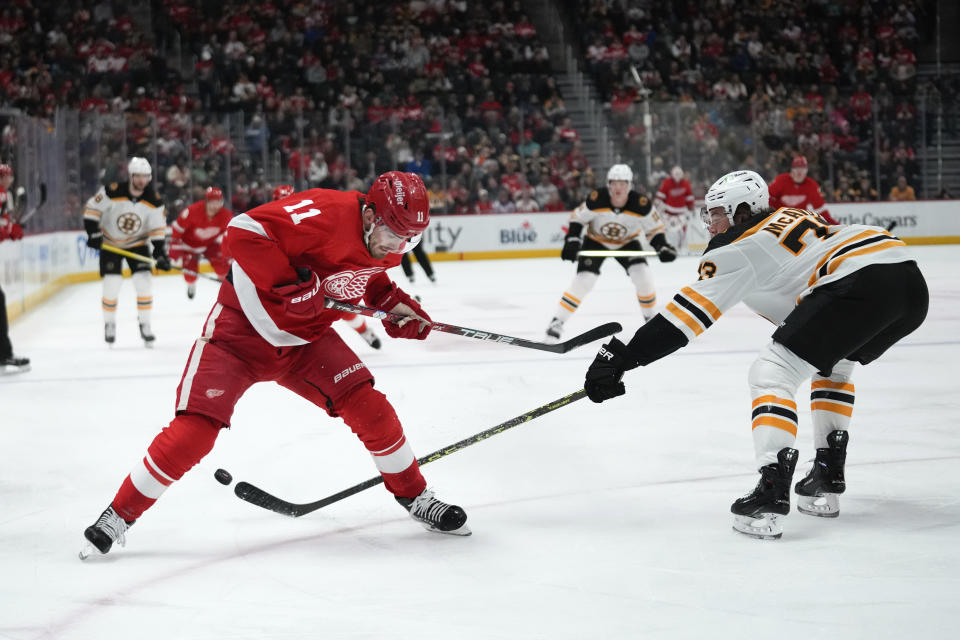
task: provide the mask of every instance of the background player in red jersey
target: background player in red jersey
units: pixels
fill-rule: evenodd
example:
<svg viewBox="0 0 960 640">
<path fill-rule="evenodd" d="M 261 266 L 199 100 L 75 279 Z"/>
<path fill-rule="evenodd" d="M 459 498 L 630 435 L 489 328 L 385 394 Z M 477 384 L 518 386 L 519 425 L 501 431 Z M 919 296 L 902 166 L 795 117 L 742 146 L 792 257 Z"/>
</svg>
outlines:
<svg viewBox="0 0 960 640">
<path fill-rule="evenodd" d="M 684 176 L 683 169 L 677 164 L 671 169 L 671 173 L 662 182 L 656 193 L 654 206 L 663 213 L 667 241 L 679 250 L 685 247 L 686 231 L 694 212 L 694 197 L 690 183 Z"/>
<path fill-rule="evenodd" d="M 205 200 L 194 203 L 181 211 L 178 217 L 171 226 L 172 231 L 170 259 L 179 263 L 184 270 L 183 277 L 187 284 L 187 296 L 192 299 L 195 295 L 197 276 L 200 258 L 205 257 L 220 278 L 224 278 L 229 270 L 229 259 L 222 250 L 222 241 L 226 228 L 233 216 L 232 212 L 224 207 L 223 193 L 218 187 L 208 187 L 205 194 Z"/>
<path fill-rule="evenodd" d="M 781 207 L 788 207 L 811 211 L 820 216 L 829 224 L 833 225 L 840 224 L 830 214 L 826 206 L 818 183 L 807 175 L 808 167 L 806 157 L 799 155 L 793 158 L 790 172 L 778 175 L 769 186 L 770 207 L 775 210 Z"/>
<path fill-rule="evenodd" d="M 0 164 L 0 242 L 7 240 L 20 240 L 23 236 L 23 231 L 21 226 L 13 220 L 13 199 L 10 189 L 14 180 L 14 173 L 9 164 Z M 29 370 L 29 359 L 21 357 L 14 356 L 12 347 L 9 337 L 4 292 L 0 286 L 0 374 L 24 372 Z"/>
<path fill-rule="evenodd" d="M 391 403 L 374 386 L 373 375 L 330 326 L 341 314 L 324 306 L 325 297 L 355 304 L 364 298 L 371 306 L 407 317 L 397 323 L 383 321 L 387 333 L 396 338 L 425 339 L 432 321 L 416 301 L 390 281 L 385 272 L 399 264 L 401 254 L 413 247 L 429 224 L 429 204 L 422 180 L 414 173 L 388 172 L 378 177 L 367 193 L 312 189 L 263 205 L 236 217 L 230 222 L 224 244 L 234 261 L 199 338 L 192 349 L 177 391 L 175 418 L 154 439 L 97 521 L 83 532 L 88 543 L 80 553 L 82 559 L 95 550 L 105 555 L 116 541 L 123 543 L 126 530 L 176 481 L 211 450 L 221 429 L 229 426 L 235 404 L 253 383 L 274 381 L 343 420 L 362 441 L 384 479 L 385 486 L 412 517 L 433 532 L 469 535 L 464 509 L 439 501 L 429 489 Z"/>
<path fill-rule="evenodd" d="M 346 312 L 341 312 L 341 319 L 350 327 L 359 334 L 362 339 L 370 346 L 375 349 L 380 349 L 382 344 L 378 336 L 368 324 L 362 315 Z M 294 193 L 294 189 L 292 185 L 284 184 L 276 187 L 273 192 L 273 200 L 275 201 L 288 197 Z M 408 257 L 404 253 L 403 258 Z"/>
</svg>

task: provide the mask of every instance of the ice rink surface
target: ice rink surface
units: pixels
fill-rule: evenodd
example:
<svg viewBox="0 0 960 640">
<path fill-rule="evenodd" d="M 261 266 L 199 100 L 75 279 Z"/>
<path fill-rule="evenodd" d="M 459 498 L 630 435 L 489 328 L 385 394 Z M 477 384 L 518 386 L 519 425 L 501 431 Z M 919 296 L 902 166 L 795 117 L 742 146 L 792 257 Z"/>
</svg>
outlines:
<svg viewBox="0 0 960 640">
<path fill-rule="evenodd" d="M 344 424 L 274 384 L 256 385 L 239 403 L 231 430 L 222 432 L 215 449 L 130 529 L 127 547 L 81 563 L 82 530 L 97 518 L 156 433 L 173 415 L 174 394 L 188 353 L 216 296 L 216 283 L 201 281 L 197 298 L 189 301 L 179 277 L 155 278 L 154 328 L 158 347 L 147 351 L 137 335 L 133 284 L 124 281 L 116 347 L 103 344 L 99 282 L 70 287 L 20 319 L 11 329 L 16 351 L 33 359 L 33 372 L 0 378 L 0 639 L 444 639 L 741 638 L 758 634 L 781 638 L 853 638 L 952 637 L 960 620 L 960 366 L 960 255 L 956 246 L 913 247 L 931 288 L 930 312 L 924 325 L 874 364 L 854 372 L 857 394 L 841 516 L 833 521 L 791 513 L 780 541 L 757 541 L 732 532 L 729 504 L 755 485 L 747 369 L 773 328 L 740 305 L 694 343 L 665 360 L 626 374 L 627 395 L 597 406 L 585 399 L 426 466 L 423 472 L 440 497 L 465 506 L 474 535 L 464 538 L 427 533 L 379 486 L 296 520 L 243 503 L 212 477 L 218 467 L 291 501 L 314 501 L 376 475 L 368 455 Z M 600 342 L 560 355 L 436 334 L 421 342 L 388 339 L 377 323 L 385 347 L 374 352 L 345 326 L 339 330 L 376 375 L 377 386 L 394 403 L 417 454 L 423 455 L 577 390 Z M 410 287 L 437 321 L 539 339 L 574 268 L 557 259 L 436 263 L 438 283 Z M 622 322 L 631 336 L 640 318 L 629 280 L 608 260 L 597 286 L 568 324 L 565 338 L 612 319 Z M 696 276 L 694 257 L 653 266 L 661 306 Z M 813 457 L 807 385 L 798 391 L 801 460 Z"/>
</svg>

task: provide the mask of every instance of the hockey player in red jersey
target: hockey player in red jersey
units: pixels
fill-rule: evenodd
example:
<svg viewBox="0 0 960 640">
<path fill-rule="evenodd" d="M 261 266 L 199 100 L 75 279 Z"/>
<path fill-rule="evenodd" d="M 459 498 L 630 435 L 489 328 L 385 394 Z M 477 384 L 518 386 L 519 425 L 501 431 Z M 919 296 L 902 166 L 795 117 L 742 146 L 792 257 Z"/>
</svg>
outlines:
<svg viewBox="0 0 960 640">
<path fill-rule="evenodd" d="M 685 179 L 683 169 L 679 165 L 672 167 L 670 175 L 663 180 L 655 196 L 654 206 L 663 213 L 667 240 L 680 251 L 685 246 L 687 226 L 691 222 L 694 212 L 694 196 L 689 181 Z"/>
<path fill-rule="evenodd" d="M 197 276 L 200 258 L 205 257 L 220 278 L 224 278 L 229 270 L 229 259 L 222 250 L 223 235 L 233 216 L 232 212 L 224 206 L 223 192 L 217 187 L 207 187 L 204 201 L 197 202 L 182 210 L 172 225 L 171 247 L 169 254 L 171 261 L 179 262 L 180 266 L 185 270 L 183 275 L 187 285 L 187 296 L 191 299 L 195 297 Z"/>
<path fill-rule="evenodd" d="M 7 240 L 17 241 L 23 238 L 23 228 L 13 219 L 13 202 L 10 188 L 14 180 L 14 174 L 10 165 L 0 163 L 0 242 Z M 0 286 L 0 374 L 25 372 L 30 370 L 29 358 L 15 356 L 10 342 L 5 302 L 5 294 Z"/>
<path fill-rule="evenodd" d="M 752 400 L 751 429 L 757 467 L 761 477 L 754 491 L 732 503 L 735 531 L 758 538 L 778 538 L 783 534 L 779 518 L 790 513 L 790 488 L 799 453 L 794 446 L 799 425 L 795 393 L 802 382 L 811 377 L 810 405 L 816 454 L 811 471 L 794 486 L 799 512 L 820 517 L 839 516 L 839 495 L 845 492 L 844 466 L 855 393 L 852 376 L 856 362 L 866 366 L 922 324 L 928 309 L 928 292 L 925 279 L 903 241 L 884 230 L 864 225 L 827 225 L 813 212 L 793 208 L 769 209 L 767 184 L 754 171 L 737 171 L 724 176 L 708 190 L 703 214 L 711 239 L 698 267 L 699 279 L 678 292 L 664 311 L 640 328 L 626 345 L 615 338 L 602 347 L 586 374 L 584 390 L 595 403 L 624 394 L 623 372 L 652 363 L 674 352 L 710 328 L 739 301 L 775 325 L 771 341 L 762 348 L 747 374 Z"/>
<path fill-rule="evenodd" d="M 125 532 L 158 498 L 211 450 L 221 429 L 229 426 L 236 401 L 256 382 L 274 381 L 343 420 L 362 441 L 384 479 L 385 486 L 412 517 L 433 532 L 469 535 L 464 509 L 438 500 L 428 488 L 394 409 L 384 395 L 375 389 L 373 375 L 330 326 L 341 314 L 325 308 L 325 297 L 354 304 L 363 299 L 373 307 L 406 317 L 398 322 L 382 321 L 390 337 L 424 340 L 430 332 L 431 320 L 421 306 L 386 277 L 386 270 L 399 264 L 402 253 L 414 247 L 429 224 L 429 204 L 422 180 L 414 173 L 389 172 L 378 177 L 367 193 L 312 189 L 260 206 L 231 220 L 223 246 L 235 260 L 199 337 L 190 353 L 176 396 L 176 417 L 158 434 L 123 482 L 109 506 L 84 533 L 87 543 L 80 554 L 107 553 L 115 542 L 125 542 Z"/>
<path fill-rule="evenodd" d="M 790 172 L 778 175 L 769 187 L 769 203 L 771 208 L 775 210 L 781 207 L 788 207 L 807 210 L 821 217 L 829 224 L 833 225 L 840 224 L 830 214 L 827 208 L 818 183 L 807 175 L 808 171 L 807 159 L 802 154 L 793 158 Z"/>
<path fill-rule="evenodd" d="M 341 312 L 341 319 L 358 334 L 371 348 L 379 350 L 382 344 L 376 333 L 368 324 L 362 315 L 346 312 Z M 275 201 L 288 197 L 294 193 L 294 186 L 287 184 L 283 184 L 276 187 L 273 192 L 273 200 Z M 406 258 L 406 252 L 402 256 Z"/>
</svg>

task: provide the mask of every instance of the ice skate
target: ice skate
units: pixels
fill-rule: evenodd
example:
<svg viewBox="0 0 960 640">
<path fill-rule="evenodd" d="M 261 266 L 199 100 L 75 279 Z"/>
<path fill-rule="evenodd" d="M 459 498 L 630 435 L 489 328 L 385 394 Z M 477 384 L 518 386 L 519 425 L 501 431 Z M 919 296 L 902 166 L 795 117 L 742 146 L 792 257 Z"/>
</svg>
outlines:
<svg viewBox="0 0 960 640">
<path fill-rule="evenodd" d="M 555 344 L 560 341 L 563 329 L 564 322 L 556 317 L 551 320 L 546 332 L 544 342 L 548 344 Z"/>
<path fill-rule="evenodd" d="M 368 345 L 375 349 L 379 350 L 381 347 L 381 342 L 377 335 L 372 329 L 368 327 L 368 328 L 359 334 L 364 340 Z"/>
<path fill-rule="evenodd" d="M 196 283 L 189 283 L 187 286 L 187 295 L 188 299 L 193 299 L 196 294 Z"/>
<path fill-rule="evenodd" d="M 733 530 L 758 539 L 779 539 L 783 531 L 780 519 L 790 513 L 790 486 L 798 458 L 798 451 L 791 448 L 784 448 L 777 454 L 778 462 L 760 468 L 761 478 L 753 492 L 735 501 L 731 506 L 731 511 L 735 516 Z"/>
<path fill-rule="evenodd" d="M 140 323 L 140 333 L 146 347 L 149 348 L 153 348 L 155 340 L 155 336 L 153 334 L 149 323 Z"/>
<path fill-rule="evenodd" d="M 10 356 L 2 359 L 0 359 L 0 375 L 8 375 L 20 373 L 24 373 L 30 371 L 30 360 L 27 358 L 19 357 L 12 354 Z"/>
<path fill-rule="evenodd" d="M 86 542 L 79 553 L 80 560 L 84 560 L 95 552 L 103 555 L 107 554 L 115 543 L 125 547 L 125 533 L 135 522 L 125 522 L 110 505 L 100 516 L 96 522 L 85 529 L 84 534 Z"/>
<path fill-rule="evenodd" d="M 116 336 L 116 324 L 112 322 L 106 322 L 104 330 L 104 338 L 106 343 L 111 345 L 115 342 Z"/>
<path fill-rule="evenodd" d="M 428 274 L 428 278 L 430 281 L 430 282 L 435 284 L 436 282 L 436 276 L 433 274 Z"/>
<path fill-rule="evenodd" d="M 799 512 L 813 516 L 834 518 L 839 516 L 839 495 L 845 492 L 844 468 L 849 434 L 844 430 L 833 430 L 827 437 L 828 448 L 818 448 L 810 472 L 794 486 L 798 496 L 797 507 Z"/>
<path fill-rule="evenodd" d="M 408 498 L 396 497 L 397 502 L 406 508 L 413 519 L 421 523 L 428 531 L 463 536 L 471 535 L 471 530 L 466 526 L 467 515 L 461 507 L 445 503 L 436 498 L 430 489 L 426 489 L 415 498 Z"/>
</svg>

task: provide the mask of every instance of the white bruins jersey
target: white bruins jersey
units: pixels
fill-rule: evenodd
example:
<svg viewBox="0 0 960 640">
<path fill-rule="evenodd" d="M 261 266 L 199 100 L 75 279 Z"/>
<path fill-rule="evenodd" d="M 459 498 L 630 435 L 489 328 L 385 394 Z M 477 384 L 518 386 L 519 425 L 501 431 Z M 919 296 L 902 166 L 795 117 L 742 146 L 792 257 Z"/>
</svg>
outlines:
<svg viewBox="0 0 960 640">
<path fill-rule="evenodd" d="M 94 221 L 99 225 L 106 243 L 121 248 L 127 249 L 143 245 L 149 240 L 165 240 L 166 223 L 164 206 L 159 196 L 150 185 L 139 198 L 130 195 L 129 182 L 114 183 L 102 188 L 91 198 L 87 201 L 84 211 L 84 219 Z"/>
<path fill-rule="evenodd" d="M 588 237 L 612 249 L 619 248 L 643 234 L 648 241 L 665 230 L 663 222 L 650 200 L 634 191 L 630 191 L 626 204 L 622 207 L 613 207 L 610 200 L 609 190 L 604 187 L 591 192 L 586 201 L 574 209 L 570 221 L 584 225 Z"/>
<path fill-rule="evenodd" d="M 862 225 L 829 225 L 816 214 L 798 209 L 782 208 L 767 216 L 757 215 L 712 239 L 699 264 L 700 280 L 682 289 L 667 306 L 662 315 L 691 340 L 708 328 L 725 312 L 741 301 L 758 314 L 779 325 L 804 297 L 818 287 L 840 279 L 866 266 L 904 262 L 913 260 L 903 241 L 881 228 Z"/>
</svg>

